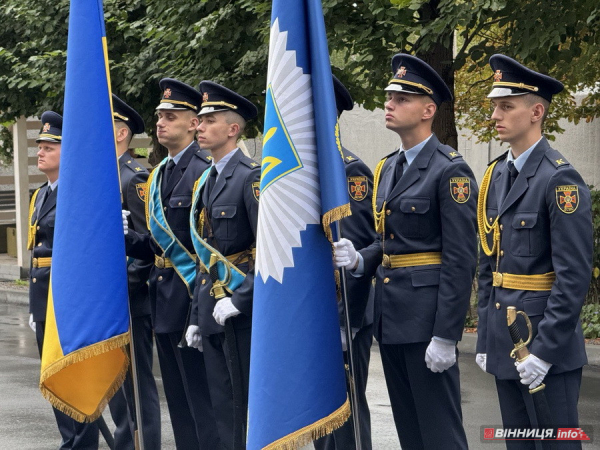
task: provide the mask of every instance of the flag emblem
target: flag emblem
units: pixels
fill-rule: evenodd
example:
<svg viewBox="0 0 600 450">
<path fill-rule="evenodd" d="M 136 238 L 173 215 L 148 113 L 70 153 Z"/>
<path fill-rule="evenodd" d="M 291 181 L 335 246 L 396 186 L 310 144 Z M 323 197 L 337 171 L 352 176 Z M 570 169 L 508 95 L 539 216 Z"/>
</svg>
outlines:
<svg viewBox="0 0 600 450">
<path fill-rule="evenodd" d="M 576 211 L 579 203 L 578 194 L 578 185 L 564 185 L 555 187 L 557 205 L 562 212 L 566 214 L 570 214 Z"/>
<path fill-rule="evenodd" d="M 365 199 L 368 192 L 368 185 L 366 176 L 359 176 L 355 177 L 348 177 L 348 191 L 352 199 L 356 201 L 361 201 Z"/>
<path fill-rule="evenodd" d="M 451 195 L 454 201 L 458 203 L 466 203 L 470 196 L 470 179 L 467 177 L 456 177 L 450 179 L 450 187 Z"/>
</svg>

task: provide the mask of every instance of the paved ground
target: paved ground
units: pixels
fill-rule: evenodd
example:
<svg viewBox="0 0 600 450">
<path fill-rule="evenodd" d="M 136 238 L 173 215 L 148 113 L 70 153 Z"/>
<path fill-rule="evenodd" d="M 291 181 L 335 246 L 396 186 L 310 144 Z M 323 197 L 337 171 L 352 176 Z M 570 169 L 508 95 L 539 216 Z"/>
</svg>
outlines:
<svg viewBox="0 0 600 450">
<path fill-rule="evenodd" d="M 48 402 L 43 399 L 37 387 L 39 379 L 39 362 L 34 336 L 27 324 L 27 307 L 20 300 L 12 304 L 0 295 L 0 450 L 48 450 L 57 448 L 59 440 L 53 416 Z M 496 426 L 501 424 L 494 385 L 492 376 L 482 373 L 473 361 L 474 335 L 466 336 L 461 346 L 462 352 L 460 360 L 464 422 L 467 432 L 470 448 L 489 450 L 505 448 L 501 443 L 483 443 L 480 438 L 481 426 Z M 400 449 L 394 426 L 377 346 L 374 344 L 368 392 L 373 422 L 373 448 L 379 450 L 395 450 Z M 600 433 L 600 363 L 600 348 L 594 348 L 589 352 L 598 366 L 585 368 L 580 403 L 580 423 L 588 434 L 593 431 Z M 175 449 L 159 371 L 155 370 L 161 395 L 163 448 L 168 450 Z M 584 445 L 585 450 L 600 449 L 600 439 Z M 105 413 L 107 423 L 111 426 L 110 417 Z M 8 298 L 17 298 L 11 294 Z"/>
</svg>

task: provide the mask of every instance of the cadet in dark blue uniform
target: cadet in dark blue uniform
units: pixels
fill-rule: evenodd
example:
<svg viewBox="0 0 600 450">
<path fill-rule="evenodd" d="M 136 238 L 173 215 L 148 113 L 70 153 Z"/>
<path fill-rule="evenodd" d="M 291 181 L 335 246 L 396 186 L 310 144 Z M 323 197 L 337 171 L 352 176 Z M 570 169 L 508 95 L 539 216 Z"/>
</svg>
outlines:
<svg viewBox="0 0 600 450">
<path fill-rule="evenodd" d="M 205 449 L 220 448 L 206 381 L 203 354 L 192 348 L 179 348 L 178 345 L 184 335 L 192 298 L 195 270 L 195 257 L 190 235 L 189 218 L 192 190 L 195 182 L 210 164 L 210 157 L 206 151 L 200 149 L 194 138 L 201 96 L 197 90 L 177 80 L 166 78 L 159 83 L 163 93 L 161 101 L 157 109 L 157 140 L 168 149 L 169 155 L 150 175 L 146 200 L 150 233 L 141 234 L 131 230 L 126 234 L 127 251 L 129 256 L 145 260 L 152 258 L 155 262 L 149 277 L 149 290 L 158 355 L 165 392 L 177 447 L 183 449 L 201 448 Z"/>
<path fill-rule="evenodd" d="M 52 255 L 60 157 L 62 136 L 62 118 L 58 113 L 47 111 L 41 115 L 42 127 L 38 139 L 38 169 L 48 177 L 48 182 L 36 191 L 31 200 L 29 219 L 28 247 L 32 252 L 32 259 L 30 271 L 29 307 L 30 313 L 30 325 L 35 333 L 39 351 L 41 356 L 45 330 L 46 312 Z M 59 431 L 62 437 L 60 449 L 93 449 L 98 448 L 99 429 L 96 423 L 80 423 L 54 408 L 53 408 Z"/>
<path fill-rule="evenodd" d="M 255 240 L 258 216 L 260 165 L 245 155 L 236 145 L 243 132 L 246 122 L 257 116 L 257 109 L 251 102 L 231 90 L 210 81 L 201 81 L 199 88 L 203 96 L 202 108 L 199 114 L 198 141 L 202 148 L 209 149 L 213 158 L 213 166 L 204 184 L 196 187 L 197 202 L 194 206 L 194 222 L 198 236 L 231 264 L 231 270 L 241 273 L 243 281 L 239 287 L 226 290 L 226 296 L 216 302 L 210 275 L 206 272 L 207 261 L 200 257 L 200 269 L 196 281 L 192 317 L 187 333 L 188 343 L 195 346 L 201 345 L 204 353 L 209 387 L 222 446 L 226 449 L 233 449 L 235 436 L 245 436 L 247 400 L 248 392 L 254 271 Z M 233 329 L 233 343 L 225 332 L 227 325 Z M 241 442 L 234 446 L 246 448 Z M 197 253 L 201 256 L 202 248 L 198 248 Z M 236 385 L 242 391 L 237 392 Z M 233 409 L 238 406 L 236 414 Z"/>
<path fill-rule="evenodd" d="M 150 303 L 147 283 L 153 260 L 143 261 L 131 258 L 128 262 L 129 304 L 132 327 L 132 336 L 136 361 L 136 372 L 139 390 L 138 396 L 141 410 L 144 449 L 161 449 L 161 433 L 160 406 L 156 384 L 152 371 L 153 357 L 153 335 Z M 113 112 L 121 186 L 123 209 L 131 212 L 127 227 L 140 233 L 148 233 L 145 214 L 145 198 L 147 190 L 148 170 L 137 162 L 128 148 L 134 134 L 143 133 L 144 125 L 142 118 L 135 110 L 113 94 Z M 134 395 L 130 370 L 121 390 L 117 391 L 109 403 L 111 415 L 116 425 L 114 436 L 116 449 L 134 449 L 135 411 Z"/>
<path fill-rule="evenodd" d="M 441 143 L 431 131 L 432 120 L 441 102 L 451 99 L 451 93 L 437 73 L 418 58 L 399 53 L 392 60 L 394 76 L 387 88 L 386 127 L 400 134 L 402 146 L 379 163 L 375 172 L 376 228 L 380 236 L 371 246 L 357 253 L 348 241 L 342 240 L 336 244 L 335 258 L 337 265 L 344 265 L 355 271 L 354 276 L 376 276 L 375 307 L 375 335 L 379 342 L 385 376 L 397 430 L 403 449 L 465 449 L 467 444 L 463 426 L 456 342 L 461 339 L 477 258 L 476 229 L 476 210 L 477 188 L 471 169 L 454 149 Z"/>
<path fill-rule="evenodd" d="M 500 140 L 510 144 L 510 150 L 492 162 L 484 177 L 478 214 L 482 246 L 479 283 L 477 362 L 486 371 L 495 376 L 504 426 L 525 428 L 537 425 L 529 390 L 537 387 L 543 382 L 546 386 L 544 390 L 556 427 L 578 427 L 577 405 L 583 367 L 587 362 L 579 316 L 591 279 L 593 244 L 590 193 L 583 179 L 561 154 L 552 148 L 542 134 L 542 126 L 553 95 L 563 90 L 562 84 L 553 78 L 533 71 L 503 55 L 494 55 L 490 59 L 494 80 L 491 94 L 494 119 Z M 511 305 L 529 316 L 533 328 L 529 357 L 517 363 L 509 356 L 513 346 L 507 326 L 507 309 Z M 534 448 L 533 441 L 506 441 L 509 448 Z M 529 332 L 519 318 L 522 336 L 525 340 Z M 581 441 L 568 444 L 577 448 L 581 448 Z"/>
<path fill-rule="evenodd" d="M 372 446 L 370 413 L 366 396 L 366 389 L 371 348 L 373 340 L 373 293 L 371 277 L 358 278 L 350 276 L 346 278 L 346 292 L 353 338 L 354 383 L 356 390 L 359 410 L 361 446 L 362 450 L 370 450 Z M 344 147 L 343 152 L 352 215 L 342 221 L 342 232 L 344 237 L 353 243 L 356 248 L 360 249 L 371 244 L 377 237 L 373 224 L 372 194 L 373 190 L 373 174 L 363 161 Z M 356 448 L 353 420 L 349 419 L 343 426 L 332 433 L 314 442 L 316 450 L 348 450 Z M 344 85 L 334 76 L 333 78 L 338 117 L 346 110 L 352 110 L 354 105 L 352 97 Z M 343 302 L 339 302 L 340 326 L 345 327 Z M 342 338 L 345 345 L 345 330 L 342 330 Z M 344 344 L 344 355 L 347 360 L 347 350 Z"/>
</svg>

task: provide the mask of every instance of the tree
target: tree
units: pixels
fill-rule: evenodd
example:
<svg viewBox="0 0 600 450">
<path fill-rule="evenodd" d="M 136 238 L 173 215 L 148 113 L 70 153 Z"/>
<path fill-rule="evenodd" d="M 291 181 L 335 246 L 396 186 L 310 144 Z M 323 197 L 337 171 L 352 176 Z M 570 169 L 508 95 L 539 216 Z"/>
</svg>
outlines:
<svg viewBox="0 0 600 450">
<path fill-rule="evenodd" d="M 462 125 L 473 129 L 481 139 L 490 139 L 492 131 L 486 118 L 485 97 L 489 88 L 491 72 L 486 65 L 492 53 L 504 53 L 561 79 L 571 91 L 595 87 L 600 60 L 597 50 L 600 8 L 594 0 L 563 2 L 555 0 L 391 0 L 322 0 L 334 72 L 349 89 L 356 102 L 369 109 L 384 105 L 384 88 L 391 77 L 390 58 L 400 51 L 416 54 L 437 69 L 455 94 L 455 104 L 443 106 L 433 127 L 441 140 L 456 147 L 455 115 Z M 216 80 L 246 96 L 262 109 L 264 105 L 271 1 L 262 0 L 202 0 L 198 2 L 179 0 L 106 0 L 104 6 L 113 91 L 141 112 L 151 136 L 154 128 L 154 109 L 160 97 L 157 80 L 166 76 L 174 77 L 195 86 L 203 79 Z M 45 109 L 62 110 L 67 32 L 68 0 L 4 0 L 0 15 L 0 88 L 4 94 L 0 99 L 0 123 L 7 124 L 22 115 L 38 115 Z M 600 112 L 600 93 L 593 91 L 583 105 L 576 105 L 568 95 L 559 96 L 548 124 L 550 131 L 559 131 L 556 122 L 559 117 L 590 120 Z M 248 132 L 251 137 L 263 130 L 260 118 Z M 5 138 L 5 156 L 11 151 Z"/>
</svg>

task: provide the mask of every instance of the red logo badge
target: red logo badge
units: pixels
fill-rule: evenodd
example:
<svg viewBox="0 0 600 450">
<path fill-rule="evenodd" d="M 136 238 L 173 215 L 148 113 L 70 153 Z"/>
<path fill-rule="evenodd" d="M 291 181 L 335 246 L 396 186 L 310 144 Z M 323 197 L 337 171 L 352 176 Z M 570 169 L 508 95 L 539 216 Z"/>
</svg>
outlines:
<svg viewBox="0 0 600 450">
<path fill-rule="evenodd" d="M 260 182 L 253 182 L 252 185 L 252 189 L 255 200 L 258 202 L 260 197 Z"/>
<path fill-rule="evenodd" d="M 454 201 L 461 204 L 466 202 L 470 197 L 470 179 L 467 177 L 455 177 L 450 179 L 450 192 L 452 197 Z"/>
<path fill-rule="evenodd" d="M 136 184 L 136 191 L 139 198 L 144 202 L 145 202 L 147 195 L 148 190 L 148 186 L 147 183 L 139 183 L 141 184 Z"/>
<path fill-rule="evenodd" d="M 171 97 L 172 93 L 170 89 L 169 88 L 165 89 L 165 90 L 163 94 L 163 97 L 167 99 Z"/>
<path fill-rule="evenodd" d="M 43 125 L 42 132 L 46 133 L 45 132 L 49 131 L 50 127 L 50 124 L 48 123 L 46 123 Z"/>
<path fill-rule="evenodd" d="M 204 92 L 203 95 L 203 99 L 202 101 L 203 103 L 208 101 L 209 97 L 209 96 L 208 92 Z"/>
<path fill-rule="evenodd" d="M 496 70 L 494 74 L 494 81 L 497 82 L 501 81 L 503 76 L 501 70 Z"/>
<path fill-rule="evenodd" d="M 361 201 L 365 199 L 368 193 L 368 182 L 366 176 L 359 176 L 355 177 L 348 177 L 348 191 L 351 197 L 355 201 Z"/>
<path fill-rule="evenodd" d="M 402 66 L 397 70 L 396 75 L 399 78 L 403 78 L 406 74 L 406 68 L 403 66 Z"/>
<path fill-rule="evenodd" d="M 556 201 L 559 208 L 563 213 L 568 214 L 575 212 L 577 208 L 579 203 L 578 198 L 578 185 L 565 185 L 563 186 L 558 186 L 555 188 L 556 196 Z"/>
</svg>

